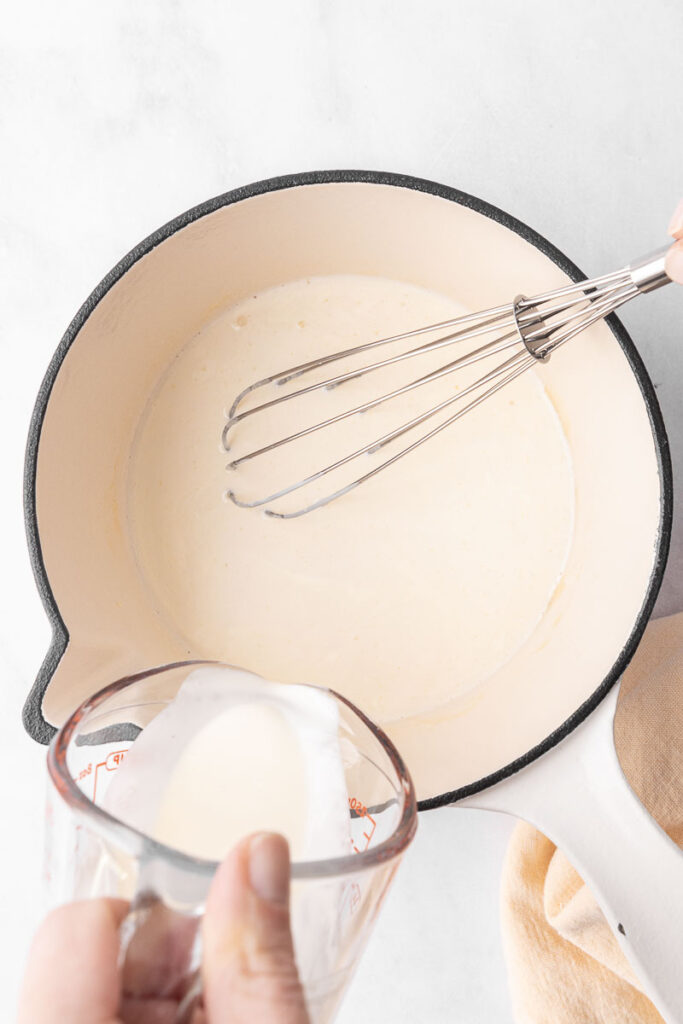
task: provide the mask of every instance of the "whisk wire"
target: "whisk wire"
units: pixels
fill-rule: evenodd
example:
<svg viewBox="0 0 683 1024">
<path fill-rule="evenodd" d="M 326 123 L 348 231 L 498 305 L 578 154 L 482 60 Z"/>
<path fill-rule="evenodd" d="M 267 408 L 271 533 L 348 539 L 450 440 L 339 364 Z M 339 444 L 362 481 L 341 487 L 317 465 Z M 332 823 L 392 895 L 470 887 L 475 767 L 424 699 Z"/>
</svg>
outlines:
<svg viewBox="0 0 683 1024">
<path fill-rule="evenodd" d="M 241 392 L 231 408 L 228 421 L 223 429 L 223 443 L 228 451 L 227 437 L 230 430 L 241 421 L 255 414 L 321 389 L 328 390 L 382 368 L 428 352 L 434 351 L 458 341 L 468 340 L 479 335 L 492 332 L 494 322 L 496 329 L 514 325 L 514 317 L 511 305 L 509 318 L 487 321 L 476 328 L 449 334 L 403 353 L 374 363 L 360 370 L 354 370 L 320 381 L 251 408 L 241 413 L 236 413 L 236 409 L 245 396 L 268 383 L 289 381 L 321 366 L 357 353 L 363 350 L 364 346 L 347 350 L 345 354 L 309 362 L 295 374 L 284 371 L 288 375 L 281 379 L 278 374 L 258 382 Z M 404 337 L 397 336 L 393 338 L 380 340 L 381 345 Z"/>
<path fill-rule="evenodd" d="M 321 421 L 253 451 L 230 462 L 228 468 L 235 469 L 245 462 L 357 414 L 366 412 L 415 389 L 474 363 L 503 351 L 517 344 L 516 332 L 511 332 L 500 337 L 495 343 L 489 343 L 409 383 L 376 398 Z"/>
<path fill-rule="evenodd" d="M 461 400 L 479 388 L 501 376 L 505 371 L 514 369 L 524 360 L 534 359 L 527 354 L 520 352 L 461 391 L 416 417 L 412 420 L 327 466 L 317 472 L 263 498 L 248 502 L 238 499 L 231 490 L 226 493 L 231 501 L 240 507 L 247 508 L 255 508 L 279 499 L 295 491 L 316 481 L 365 454 L 372 454 L 448 407 Z M 476 403 L 470 403 L 463 411 L 473 408 Z M 358 482 L 370 477 L 366 473 Z"/>
<path fill-rule="evenodd" d="M 478 397 L 459 410 L 442 423 L 387 460 L 337 491 L 318 500 L 301 509 L 291 512 L 277 512 L 271 509 L 265 509 L 266 515 L 275 518 L 288 520 L 299 517 L 324 506 L 353 490 L 419 447 L 426 442 L 436 436 L 453 423 L 524 372 L 534 361 L 534 356 L 527 356 L 521 359 L 519 366 L 511 373 L 495 384 L 484 394 Z"/>
</svg>

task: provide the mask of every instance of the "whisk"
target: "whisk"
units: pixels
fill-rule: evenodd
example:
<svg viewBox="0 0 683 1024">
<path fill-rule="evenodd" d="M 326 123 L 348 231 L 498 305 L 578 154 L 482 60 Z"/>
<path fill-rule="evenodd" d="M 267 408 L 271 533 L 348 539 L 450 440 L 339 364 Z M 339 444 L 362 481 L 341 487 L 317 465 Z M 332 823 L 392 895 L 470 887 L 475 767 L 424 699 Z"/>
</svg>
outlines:
<svg viewBox="0 0 683 1024">
<path fill-rule="evenodd" d="M 536 364 L 546 362 L 556 349 L 636 296 L 656 289 L 672 281 L 665 268 L 668 246 L 631 263 L 621 270 L 531 297 L 521 295 L 503 305 L 374 340 L 281 370 L 244 388 L 233 401 L 222 435 L 223 448 L 229 453 L 232 431 L 255 416 L 264 416 L 283 403 L 293 402 L 315 391 L 336 388 L 388 366 L 476 338 L 484 342 L 472 350 L 411 381 L 252 450 L 227 463 L 231 470 L 341 421 L 367 411 L 499 353 L 502 361 L 465 387 L 379 437 L 283 487 L 255 500 L 241 500 L 231 488 L 225 496 L 238 507 L 252 509 L 266 506 L 325 477 L 364 455 L 373 454 L 419 428 L 439 413 L 454 407 L 444 420 L 419 435 L 389 457 L 336 490 L 293 510 L 280 511 L 267 507 L 265 514 L 283 519 L 298 518 L 343 497 L 430 440 Z M 284 385 L 337 362 L 366 353 L 380 355 L 365 365 L 331 375 L 245 409 L 242 403 L 257 390 Z M 390 355 L 392 345 L 436 333 L 438 337 Z"/>
</svg>

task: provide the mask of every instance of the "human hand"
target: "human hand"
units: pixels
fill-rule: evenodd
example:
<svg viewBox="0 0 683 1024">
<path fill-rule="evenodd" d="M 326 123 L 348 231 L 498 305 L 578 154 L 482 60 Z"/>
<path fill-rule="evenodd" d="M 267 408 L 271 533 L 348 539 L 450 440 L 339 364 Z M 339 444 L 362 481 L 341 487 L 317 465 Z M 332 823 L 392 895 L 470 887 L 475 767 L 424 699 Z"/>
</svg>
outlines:
<svg viewBox="0 0 683 1024">
<path fill-rule="evenodd" d="M 280 836 L 264 833 L 244 839 L 223 862 L 213 879 L 202 924 L 202 959 L 203 1007 L 195 1009 L 191 1024 L 310 1024 L 294 957 L 289 918 L 289 855 L 286 841 Z M 53 911 L 42 924 L 32 945 L 20 1000 L 19 1024 L 174 1024 L 181 993 L 167 995 L 162 980 L 178 951 L 163 942 L 152 971 L 146 970 L 145 977 L 121 977 L 118 962 L 120 925 L 129 909 L 124 901 L 99 899 L 70 904 Z"/>
<path fill-rule="evenodd" d="M 677 240 L 670 248 L 666 257 L 666 271 L 670 278 L 677 283 L 683 284 L 683 200 L 681 200 L 671 220 L 668 230 L 670 235 Z"/>
</svg>

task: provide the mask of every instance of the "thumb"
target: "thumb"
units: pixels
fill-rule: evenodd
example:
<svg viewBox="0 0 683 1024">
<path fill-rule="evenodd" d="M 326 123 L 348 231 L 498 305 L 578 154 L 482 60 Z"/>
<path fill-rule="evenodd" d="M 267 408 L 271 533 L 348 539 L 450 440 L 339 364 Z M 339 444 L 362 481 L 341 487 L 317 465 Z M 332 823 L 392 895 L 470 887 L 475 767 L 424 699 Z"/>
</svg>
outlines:
<svg viewBox="0 0 683 1024">
<path fill-rule="evenodd" d="M 665 268 L 668 275 L 675 283 L 683 284 L 683 240 L 677 240 L 669 249 L 666 256 Z"/>
<path fill-rule="evenodd" d="M 683 198 L 679 203 L 668 226 L 668 232 L 673 238 L 678 240 L 672 245 L 667 253 L 665 268 L 668 275 L 676 283 L 683 284 Z"/>
<path fill-rule="evenodd" d="M 286 839 L 276 834 L 259 833 L 240 842 L 221 865 L 212 882 L 203 923 L 203 965 L 204 1002 L 209 1024 L 309 1024 L 302 987 L 298 976 L 290 927 L 289 904 L 289 852 Z"/>
</svg>

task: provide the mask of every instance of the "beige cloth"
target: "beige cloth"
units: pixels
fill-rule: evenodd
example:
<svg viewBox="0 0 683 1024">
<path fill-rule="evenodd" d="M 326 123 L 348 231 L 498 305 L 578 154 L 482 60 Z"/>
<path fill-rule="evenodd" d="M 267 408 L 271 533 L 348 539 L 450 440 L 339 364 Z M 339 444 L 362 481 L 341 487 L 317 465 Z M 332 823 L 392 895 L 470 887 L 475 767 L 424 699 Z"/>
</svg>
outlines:
<svg viewBox="0 0 683 1024">
<path fill-rule="evenodd" d="M 514 831 L 504 867 L 502 885 L 502 929 L 514 1013 L 517 1024 L 661 1024 L 662 1018 L 640 990 L 637 981 L 589 890 L 563 854 L 544 836 L 523 822 Z M 683 613 L 671 617 L 652 621 L 623 679 L 615 725 L 616 744 L 622 767 L 637 795 L 673 840 L 683 847 Z"/>
</svg>

